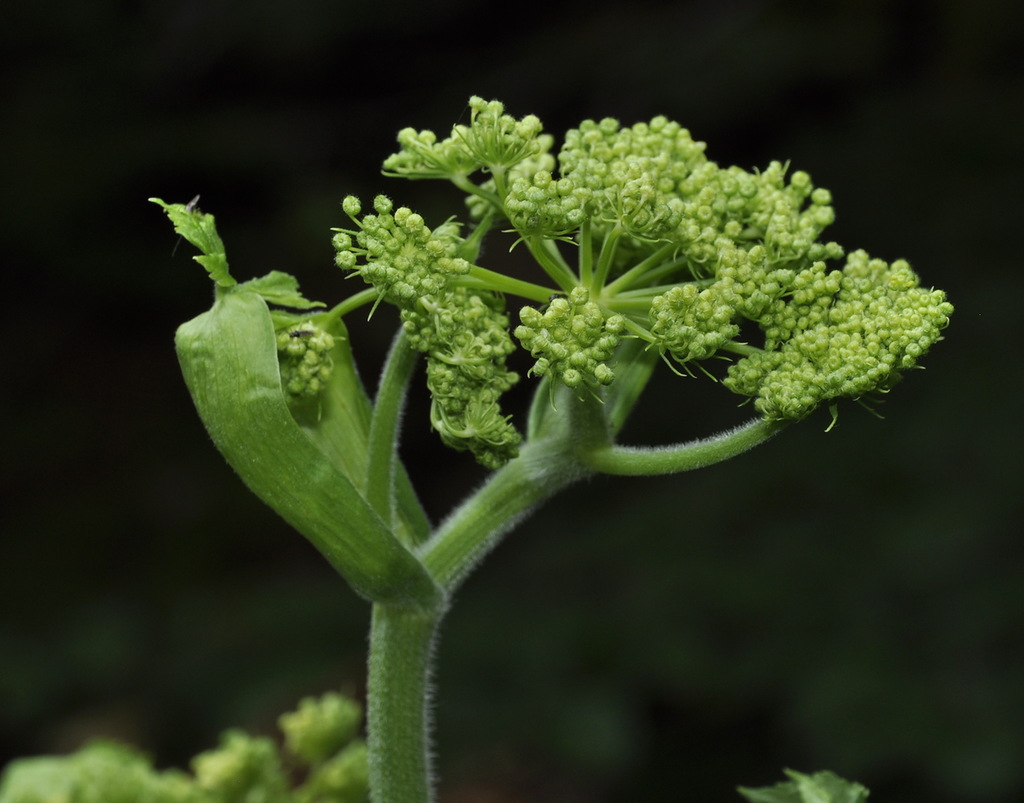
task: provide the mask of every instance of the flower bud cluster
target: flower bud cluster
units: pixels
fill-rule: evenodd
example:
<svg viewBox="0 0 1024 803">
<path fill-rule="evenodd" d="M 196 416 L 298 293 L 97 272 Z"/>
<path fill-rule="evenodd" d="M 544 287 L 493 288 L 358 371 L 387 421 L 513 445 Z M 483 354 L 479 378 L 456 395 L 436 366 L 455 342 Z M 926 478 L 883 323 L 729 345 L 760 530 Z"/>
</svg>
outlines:
<svg viewBox="0 0 1024 803">
<path fill-rule="evenodd" d="M 263 800 L 286 799 L 288 787 L 280 758 L 273 741 L 269 738 L 252 736 L 240 730 L 230 730 L 223 734 L 218 748 L 198 754 L 191 762 L 197 788 L 214 795 L 215 799 L 244 800 L 252 796 Z"/>
<path fill-rule="evenodd" d="M 580 227 L 588 215 L 587 207 L 591 192 L 567 178 L 556 180 L 548 170 L 540 170 L 530 178 L 523 176 L 514 178 L 505 201 L 505 211 L 516 230 L 522 234 L 533 234 L 545 237 L 560 237 Z"/>
<path fill-rule="evenodd" d="M 177 769 L 156 771 L 150 758 L 128 746 L 108 741 L 93 740 L 74 753 L 57 756 L 44 755 L 17 759 L 6 766 L 0 777 L 0 800 L 4 803 L 103 803 L 137 801 L 157 803 L 197 803 L 211 800 L 205 791 L 197 789 L 192 777 Z"/>
<path fill-rule="evenodd" d="M 649 315 L 650 331 L 653 343 L 680 363 L 709 358 L 738 336 L 742 319 L 757 321 L 765 326 L 776 317 L 786 324 L 799 310 L 786 300 L 806 281 L 790 268 L 775 268 L 764 246 L 756 245 L 747 250 L 736 245 L 730 240 L 722 239 L 719 244 L 718 264 L 714 279 L 702 287 L 692 283 L 678 284 L 653 299 Z M 810 300 L 800 302 L 810 306 Z"/>
<path fill-rule="evenodd" d="M 598 192 L 605 187 L 610 170 L 617 163 L 629 158 L 648 161 L 660 192 L 668 194 L 676 191 L 679 183 L 704 161 L 705 143 L 692 140 L 688 130 L 660 115 L 647 123 L 638 123 L 631 127 L 623 128 L 617 120 L 610 118 L 598 122 L 586 120 L 578 128 L 567 131 L 558 159 L 563 175 L 572 176 L 574 180 Z"/>
<path fill-rule="evenodd" d="M 752 195 L 748 189 L 739 193 L 747 201 L 732 211 L 731 218 L 740 222 L 762 242 L 777 261 L 788 261 L 804 257 L 826 227 L 834 221 L 831 193 L 824 188 L 814 188 L 809 175 L 803 171 L 794 171 L 786 182 L 786 166 L 775 160 L 764 170 L 753 174 L 756 190 Z M 722 193 L 727 195 L 733 179 L 742 172 L 737 167 L 724 172 Z"/>
<path fill-rule="evenodd" d="M 286 328 L 278 332 L 276 337 L 283 389 L 292 396 L 304 398 L 314 397 L 323 390 L 332 372 L 333 364 L 330 353 L 335 344 L 333 336 L 312 322 L 303 322 Z"/>
<path fill-rule="evenodd" d="M 369 799 L 369 755 L 366 743 L 361 740 L 355 740 L 348 746 L 318 766 L 303 786 L 299 801 L 316 801 L 316 803 L 366 803 Z"/>
<path fill-rule="evenodd" d="M 192 758 L 191 773 L 178 770 L 156 771 L 149 757 L 126 745 L 95 740 L 71 755 L 21 759 L 9 765 L 0 779 L 0 799 L 6 803 L 39 803 L 43 801 L 83 803 L 280 803 L 291 801 L 334 803 L 367 803 L 369 792 L 367 751 L 365 743 L 357 737 L 361 715 L 358 703 L 330 693 L 318 700 L 303 700 L 300 709 L 279 719 L 289 751 L 288 770 L 273 738 L 252 736 L 238 729 L 224 732 L 217 747 Z"/>
<path fill-rule="evenodd" d="M 650 331 L 654 342 L 661 349 L 670 353 L 674 359 L 683 364 L 695 360 L 702 360 L 711 357 L 739 333 L 739 325 L 735 322 L 737 297 L 720 284 L 715 284 L 701 290 L 694 284 L 688 283 L 674 286 L 665 293 L 653 299 L 650 312 Z"/>
<path fill-rule="evenodd" d="M 447 222 L 431 230 L 420 215 L 405 207 L 393 210 L 392 202 L 384 196 L 377 196 L 374 202 L 375 212 L 358 218 L 361 209 L 357 198 L 349 195 L 342 206 L 357 225 L 357 231 L 337 229 L 332 241 L 336 251 L 335 263 L 343 269 L 360 274 L 365 281 L 377 288 L 383 299 L 400 307 L 408 307 L 424 296 L 442 294 L 453 277 L 466 274 L 470 268 L 469 263 L 457 255 L 462 242 L 456 223 Z"/>
<path fill-rule="evenodd" d="M 788 267 L 776 267 L 763 246 L 755 245 L 746 250 L 729 242 L 723 244 L 719 257 L 715 285 L 721 288 L 739 315 L 746 319 L 760 322 L 774 310 L 785 305 L 785 300 L 793 291 L 796 271 Z"/>
<path fill-rule="evenodd" d="M 351 742 L 357 736 L 362 718 L 362 707 L 354 700 L 340 694 L 331 692 L 318 698 L 310 697 L 302 699 L 297 710 L 280 715 L 278 724 L 284 736 L 285 745 L 289 752 L 311 765 L 319 764 Z"/>
<path fill-rule="evenodd" d="M 842 397 L 858 398 L 877 391 L 885 391 L 898 380 L 900 372 L 912 368 L 939 338 L 953 310 L 942 291 L 920 288 L 918 277 L 903 259 L 889 264 L 858 251 L 850 254 L 836 284 L 832 273 L 813 277 L 813 271 L 802 272 L 808 277 L 793 294 L 794 315 L 788 321 L 779 315 L 788 336 L 757 353 L 742 359 L 731 367 L 723 384 L 735 392 L 755 397 L 755 407 L 768 419 L 793 420 L 804 417 L 823 402 Z"/>
<path fill-rule="evenodd" d="M 550 144 L 550 140 L 541 140 L 542 123 L 535 115 L 526 115 L 520 121 L 505 113 L 503 104 L 495 100 L 488 101 L 474 95 L 469 101 L 471 112 L 471 122 L 469 126 L 456 126 L 453 130 L 453 136 L 459 138 L 481 166 L 489 170 L 513 167 L 524 159 L 546 150 L 545 143 Z"/>
<path fill-rule="evenodd" d="M 796 334 L 829 322 L 832 313 L 834 294 L 838 291 L 842 274 L 839 270 L 827 271 L 823 262 L 817 262 L 795 275 L 792 294 L 787 303 L 777 302 L 773 307 L 772 314 L 765 316 L 764 322 L 767 349 L 786 341 Z"/>
<path fill-rule="evenodd" d="M 447 222 L 431 231 L 417 214 L 403 207 L 393 211 L 390 200 L 377 196 L 374 213 L 357 218 L 361 211 L 357 200 L 349 196 L 342 206 L 359 227 L 356 232 L 336 231 L 337 264 L 358 273 L 380 291 L 382 298 L 400 308 L 403 326 L 413 348 L 427 355 L 427 385 L 432 397 L 431 422 L 445 443 L 457 449 L 471 451 L 480 463 L 494 469 L 516 455 L 521 436 L 500 411 L 499 397 L 519 379 L 505 367 L 506 356 L 514 350 L 501 295 L 486 291 L 472 292 L 452 280 L 469 272 L 470 264 L 458 254 L 463 242 L 455 225 Z"/>
<path fill-rule="evenodd" d="M 538 376 L 551 375 L 570 387 L 606 385 L 614 380 L 614 372 L 607 362 L 612 358 L 625 330 L 625 319 L 619 314 L 608 315 L 598 304 L 590 299 L 589 291 L 582 287 L 574 287 L 568 297 L 554 297 L 544 312 L 532 307 L 524 307 L 520 313 L 522 324 L 515 329 L 515 335 L 537 360 L 530 372 Z"/>
<path fill-rule="evenodd" d="M 573 197 L 600 229 L 616 225 L 634 241 L 678 243 L 694 274 L 709 275 L 723 251 L 733 244 L 763 245 L 774 262 L 792 262 L 810 257 L 820 233 L 835 219 L 829 191 L 814 187 L 807 172 L 797 171 L 787 177 L 787 166 L 773 161 L 765 170 L 749 172 L 737 167 L 722 168 L 704 156 L 705 144 L 692 140 L 687 130 L 661 116 L 625 129 L 616 120 L 587 121 L 568 133 L 559 155 L 559 178 L 556 182 L 560 198 Z M 551 209 L 551 198 L 535 198 L 540 211 L 524 210 L 526 221 L 556 219 L 563 234 L 575 218 L 565 220 Z M 517 187 L 516 202 L 521 201 L 522 187 Z"/>
<path fill-rule="evenodd" d="M 508 323 L 502 296 L 487 292 L 475 292 L 463 287 L 454 287 L 442 298 L 425 298 L 418 304 L 401 312 L 403 326 L 411 345 L 427 356 L 427 384 L 432 397 L 431 420 L 443 441 L 452 448 L 471 451 L 480 463 L 489 468 L 498 468 L 517 454 L 521 436 L 501 412 L 500 397 L 518 381 L 518 375 L 506 369 L 505 360 L 515 347 L 508 333 Z"/>
<path fill-rule="evenodd" d="M 816 242 L 824 229 L 834 221 L 829 190 L 814 187 L 807 172 L 796 171 L 786 180 L 786 165 L 773 161 L 765 170 L 750 172 L 738 167 L 721 168 L 713 162 L 704 162 L 678 184 L 677 190 L 685 203 L 678 236 L 692 261 L 704 265 L 713 262 L 722 249 L 723 240 L 746 245 L 763 244 L 773 261 L 786 262 L 819 257 L 812 255 L 812 250 L 822 248 Z"/>
<path fill-rule="evenodd" d="M 482 463 L 496 466 L 515 451 L 519 436 L 498 409 L 497 397 L 516 380 L 504 365 L 511 348 L 499 292 L 515 292 L 516 287 L 473 265 L 482 235 L 505 216 L 558 288 L 582 285 L 538 308 L 523 308 L 515 335 L 536 361 L 530 373 L 554 378 L 572 388 L 596 388 L 614 380 L 610 361 L 627 329 L 683 365 L 724 352 L 742 355 L 723 382 L 733 391 L 751 396 L 766 418 L 799 419 L 823 401 L 885 389 L 936 341 L 952 310 L 941 295 L 919 289 L 916 275 L 902 261 L 888 265 L 856 251 L 838 271 L 844 249 L 818 239 L 835 218 L 830 192 L 814 186 L 809 175 L 776 160 L 760 171 L 720 166 L 705 156 L 705 145 L 677 123 L 661 117 L 625 128 L 615 119 L 588 120 L 568 132 L 556 159 L 536 117 L 512 118 L 501 103 L 473 97 L 469 125 L 456 125 L 447 139 L 408 128 L 398 135 L 402 149 L 385 162 L 385 172 L 412 178 L 448 177 L 469 194 L 470 215 L 482 223 L 466 241 L 452 223 L 430 230 L 419 216 L 378 196 L 372 213 L 361 218 L 357 199 L 346 199 L 344 207 L 358 228 L 336 232 L 337 264 L 360 275 L 399 309 L 412 344 L 427 355 L 434 424 L 448 443 L 472 449 Z M 764 343 L 741 343 L 746 321 L 760 327 Z M 544 298 L 548 290 L 519 283 L 528 298 Z M 555 240 L 576 245 L 578 277 L 574 277 L 568 248 Z M 490 175 L 475 185 L 466 177 L 479 169 Z"/>
<path fill-rule="evenodd" d="M 595 220 L 622 227 L 627 233 L 641 240 L 658 240 L 670 238 L 681 223 L 683 205 L 677 191 L 680 184 L 692 170 L 704 162 L 704 143 L 693 141 L 687 130 L 663 117 L 656 117 L 650 122 L 623 128 L 616 120 L 586 121 L 566 134 L 565 142 L 559 154 L 561 176 L 570 180 L 577 187 L 587 190 L 591 197 L 590 210 Z"/>
<path fill-rule="evenodd" d="M 481 169 L 494 172 L 508 169 L 529 158 L 534 158 L 548 150 L 552 143 L 551 137 L 542 134 L 541 120 L 530 114 L 519 120 L 505 113 L 503 103 L 474 96 L 470 100 L 471 120 L 469 125 L 455 125 L 449 137 L 439 140 L 433 131 L 407 128 L 399 132 L 398 139 L 401 149 L 384 161 L 383 168 L 386 174 L 415 178 L 448 178 L 463 177 Z"/>
</svg>

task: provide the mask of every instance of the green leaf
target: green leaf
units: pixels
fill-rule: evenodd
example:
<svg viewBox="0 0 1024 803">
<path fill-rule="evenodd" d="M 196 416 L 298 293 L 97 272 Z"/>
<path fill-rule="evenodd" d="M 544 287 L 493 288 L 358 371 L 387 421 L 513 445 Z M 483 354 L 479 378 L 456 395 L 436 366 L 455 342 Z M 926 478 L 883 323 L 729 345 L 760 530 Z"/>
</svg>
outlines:
<svg viewBox="0 0 1024 803">
<path fill-rule="evenodd" d="M 339 461 L 323 451 L 293 418 L 281 383 L 273 322 L 265 301 L 259 294 L 239 287 L 219 289 L 213 308 L 177 329 L 176 345 L 182 372 L 201 418 L 218 449 L 254 493 L 312 542 L 359 593 L 371 600 L 405 604 L 432 604 L 439 591 L 422 565 L 401 543 L 367 503 Z M 365 451 L 365 432 L 354 428 L 346 436 Z"/>
<path fill-rule="evenodd" d="M 206 269 L 215 283 L 220 287 L 229 287 L 238 283 L 229 274 L 224 245 L 216 229 L 214 216 L 202 213 L 191 204 L 169 204 L 158 198 L 147 199 L 161 206 L 172 222 L 177 233 L 200 250 L 202 255 L 192 257 Z"/>
<path fill-rule="evenodd" d="M 152 197 L 167 213 L 177 232 L 204 253 L 195 259 L 205 266 L 218 288 L 214 308 L 178 328 L 176 345 L 183 374 L 201 418 L 220 451 L 253 492 L 308 538 L 359 593 L 374 601 L 423 603 L 434 599 L 438 590 L 424 568 L 369 506 L 362 493 L 365 476 L 370 403 L 357 374 L 343 323 L 336 318 L 324 321 L 335 336 L 335 376 L 324 396 L 305 410 L 292 406 L 282 388 L 274 326 L 295 316 L 295 312 L 269 310 L 268 303 L 303 311 L 325 306 L 302 296 L 295 278 L 278 270 L 239 285 L 229 274 L 223 246 L 212 215 L 201 213 L 191 204 L 170 204 Z M 410 515 L 405 515 L 401 526 L 409 526 Z M 424 525 L 416 520 L 412 526 L 421 531 Z"/>
<path fill-rule="evenodd" d="M 828 770 L 809 775 L 786 769 L 785 774 L 793 780 L 772 786 L 753 789 L 741 787 L 737 790 L 751 803 L 865 803 L 869 794 L 868 790 L 858 783 L 846 781 Z"/>
<path fill-rule="evenodd" d="M 326 306 L 323 302 L 311 301 L 305 298 L 300 292 L 297 279 L 291 275 L 280 271 L 272 271 L 265 276 L 249 280 L 239 285 L 239 289 L 245 289 L 257 293 L 265 299 L 268 303 L 295 309 L 306 310 Z"/>
</svg>

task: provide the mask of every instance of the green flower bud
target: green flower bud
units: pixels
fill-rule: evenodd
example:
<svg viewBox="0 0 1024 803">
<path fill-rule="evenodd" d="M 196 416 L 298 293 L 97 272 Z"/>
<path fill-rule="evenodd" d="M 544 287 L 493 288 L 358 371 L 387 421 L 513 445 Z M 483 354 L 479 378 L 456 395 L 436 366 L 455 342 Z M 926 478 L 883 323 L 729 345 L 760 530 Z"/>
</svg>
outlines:
<svg viewBox="0 0 1024 803">
<path fill-rule="evenodd" d="M 516 328 L 514 334 L 537 360 L 530 372 L 538 377 L 550 373 L 570 388 L 589 387 L 610 384 L 614 379 L 614 372 L 606 363 L 612 358 L 625 330 L 625 319 L 620 315 L 607 313 L 595 302 L 591 301 L 587 289 L 577 286 L 571 291 L 568 298 L 556 297 L 548 305 L 544 312 L 531 307 L 524 307 L 520 313 L 521 325 Z"/>
<path fill-rule="evenodd" d="M 312 800 L 328 803 L 369 803 L 368 751 L 366 745 L 361 740 L 356 740 L 343 750 L 316 768 L 303 788 L 303 792 L 309 794 Z"/>
<path fill-rule="evenodd" d="M 191 761 L 198 788 L 212 793 L 227 803 L 277 803 L 286 799 L 288 785 L 275 745 L 270 739 L 253 737 L 241 731 L 234 730 L 224 733 L 218 748 L 198 755 Z"/>
<path fill-rule="evenodd" d="M 290 395 L 302 398 L 316 397 L 324 390 L 333 369 L 331 354 L 335 344 L 333 336 L 311 321 L 293 325 L 277 333 L 276 340 L 280 363 L 282 385 Z"/>
<path fill-rule="evenodd" d="M 290 752 L 312 765 L 319 764 L 351 742 L 358 732 L 362 716 L 362 710 L 358 703 L 338 693 L 328 693 L 319 698 L 304 698 L 296 711 L 283 714 L 279 719 L 279 725 L 285 736 L 285 744 Z"/>
</svg>

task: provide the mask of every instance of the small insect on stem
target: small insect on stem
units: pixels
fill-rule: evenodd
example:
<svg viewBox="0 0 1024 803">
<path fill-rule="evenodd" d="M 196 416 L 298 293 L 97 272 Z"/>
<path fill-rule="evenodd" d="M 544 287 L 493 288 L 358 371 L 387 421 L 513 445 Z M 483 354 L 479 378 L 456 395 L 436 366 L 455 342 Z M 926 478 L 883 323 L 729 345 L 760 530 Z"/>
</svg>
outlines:
<svg viewBox="0 0 1024 803">
<path fill-rule="evenodd" d="M 197 211 L 197 205 L 200 199 L 200 195 L 196 194 L 185 206 L 183 210 L 187 213 L 191 213 Z M 179 235 L 172 250 L 172 257 L 174 256 L 183 237 Z"/>
<path fill-rule="evenodd" d="M 289 333 L 289 337 L 293 338 L 304 337 L 308 337 L 313 335 L 315 331 L 309 330 L 297 330 Z"/>
</svg>

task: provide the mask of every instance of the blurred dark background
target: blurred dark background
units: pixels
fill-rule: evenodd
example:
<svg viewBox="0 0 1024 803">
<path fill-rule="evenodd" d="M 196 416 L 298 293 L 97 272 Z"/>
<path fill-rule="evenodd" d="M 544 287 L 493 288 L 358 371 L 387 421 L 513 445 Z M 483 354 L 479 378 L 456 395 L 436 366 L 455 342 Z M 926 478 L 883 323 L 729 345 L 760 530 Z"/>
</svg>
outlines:
<svg viewBox="0 0 1024 803">
<path fill-rule="evenodd" d="M 655 480 L 596 480 L 563 496 L 508 539 L 461 591 L 440 643 L 438 722 L 443 800 L 596 803 L 647 800 L 737 801 L 734 786 L 775 783 L 784 767 L 833 770 L 872 787 L 872 800 L 991 803 L 1024 800 L 1024 547 L 1021 540 L 1021 361 L 1010 348 L 1019 329 L 1024 35 L 1021 4 L 994 0 L 579 2 L 503 5 L 454 0 L 414 3 L 63 0 L 8 8 L 0 34 L 5 315 L 0 543 L 0 758 L 73 749 L 93 735 L 133 740 L 165 765 L 182 763 L 234 724 L 271 732 L 276 715 L 304 695 L 338 687 L 361 694 L 368 610 L 306 545 L 249 495 L 211 447 L 180 380 L 171 342 L 175 326 L 209 307 L 210 283 L 148 196 L 183 202 L 201 193 L 203 210 L 215 213 L 237 277 L 281 269 L 297 274 L 310 295 L 333 302 L 352 289 L 333 267 L 328 228 L 341 223 L 340 198 L 383 191 L 439 220 L 461 207 L 445 186 L 383 179 L 378 170 L 403 125 L 444 130 L 462 115 L 469 94 L 500 98 L 515 115 L 537 113 L 556 136 L 586 117 L 617 116 L 627 124 L 663 113 L 687 125 L 716 161 L 749 167 L 787 158 L 833 192 L 839 217 L 829 236 L 888 260 L 903 256 L 958 306 L 948 337 L 884 404 L 882 422 L 849 403 L 830 434 L 825 412 L 742 459 L 691 475 Z M 703 435 L 745 418 L 726 390 L 664 373 L 626 436 L 647 443 Z M 437 517 L 482 477 L 470 460 L 438 448 L 414 397 L 405 452 Z M 353 330 L 365 375 L 372 380 L 391 330 L 385 317 Z"/>
</svg>

